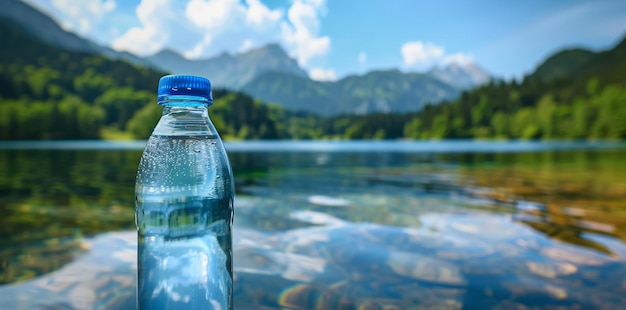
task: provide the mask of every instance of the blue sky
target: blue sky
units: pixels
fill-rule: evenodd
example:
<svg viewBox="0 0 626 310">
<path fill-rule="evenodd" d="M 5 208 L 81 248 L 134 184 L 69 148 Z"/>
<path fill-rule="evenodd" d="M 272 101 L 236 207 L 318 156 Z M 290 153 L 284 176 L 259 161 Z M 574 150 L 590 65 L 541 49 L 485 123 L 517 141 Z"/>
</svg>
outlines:
<svg viewBox="0 0 626 310">
<path fill-rule="evenodd" d="M 316 80 L 331 80 L 372 70 L 396 68 L 406 71 L 425 71 L 436 64 L 475 62 L 493 75 L 509 79 L 529 73 L 546 57 L 559 49 L 576 46 L 597 50 L 610 48 L 626 35 L 626 0 L 581 1 L 577 0 L 475 1 L 454 0 L 442 1 L 396 0 L 96 0 L 25 0 L 51 15 L 66 29 L 76 32 L 101 44 L 142 55 L 150 55 L 165 47 L 174 49 L 190 58 L 206 58 L 225 52 L 236 53 L 277 41 Z"/>
</svg>

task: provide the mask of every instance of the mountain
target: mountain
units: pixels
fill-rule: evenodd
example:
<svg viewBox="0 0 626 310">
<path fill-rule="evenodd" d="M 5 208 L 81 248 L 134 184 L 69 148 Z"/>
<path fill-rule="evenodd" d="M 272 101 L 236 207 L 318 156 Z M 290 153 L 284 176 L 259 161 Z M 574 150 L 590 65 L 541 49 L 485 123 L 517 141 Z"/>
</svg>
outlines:
<svg viewBox="0 0 626 310">
<path fill-rule="evenodd" d="M 596 52 L 581 48 L 577 48 L 565 49 L 550 56 L 540 64 L 534 72 L 527 77 L 532 80 L 540 80 L 544 82 L 556 82 L 564 80 L 577 84 L 586 83 L 589 78 L 598 78 L 601 84 L 618 83 L 625 83 L 624 72 L 626 72 L 626 36 L 614 47 L 604 51 Z"/>
<path fill-rule="evenodd" d="M 155 103 L 156 95 L 155 91 L 159 78 L 166 73 L 132 64 L 126 61 L 114 60 L 97 53 L 65 49 L 44 40 L 10 19 L 0 16 L 0 40 L 5 48 L 0 49 L 0 140 L 69 139 L 89 139 L 119 137 L 147 139 L 162 114 L 162 108 Z M 214 91 L 214 104 L 211 108 L 211 118 L 222 137 L 244 139 L 277 139 L 283 136 L 272 113 L 283 115 L 276 107 L 267 106 L 244 94 L 219 89 Z"/>
<path fill-rule="evenodd" d="M 212 58 L 200 60 L 188 60 L 175 51 L 166 49 L 146 58 L 141 58 L 128 53 L 118 52 L 90 41 L 70 32 L 65 31 L 51 18 L 25 3 L 17 0 L 0 0 L 3 8 L 0 12 L 0 17 L 13 23 L 33 36 L 50 45 L 65 50 L 102 55 L 112 59 L 120 59 L 149 68 L 156 68 L 173 74 L 190 74 L 206 76 L 210 78 L 215 86 L 229 89 L 242 90 L 259 99 L 280 104 L 289 109 L 314 112 L 324 115 L 351 114 L 362 114 L 380 112 L 407 112 L 420 110 L 425 103 L 435 103 L 456 98 L 461 91 L 484 82 L 486 74 L 480 68 L 467 66 L 449 66 L 437 69 L 427 74 L 403 73 L 396 70 L 371 72 L 361 76 L 350 76 L 336 82 L 329 83 L 313 81 L 308 76 L 306 71 L 277 44 L 270 44 L 239 54 L 224 53 Z"/>
<path fill-rule="evenodd" d="M 527 139 L 626 139 L 626 46 L 626 36 L 621 41 L 612 48 L 600 52 L 577 48 L 562 50 L 546 58 L 535 70 L 521 81 L 494 81 L 466 92 L 458 99 L 448 104 L 443 104 L 421 111 L 405 128 L 404 136 L 416 138 L 500 138 Z"/>
<path fill-rule="evenodd" d="M 236 54 L 223 53 L 215 57 L 201 60 L 189 60 L 172 50 L 166 49 L 161 51 L 156 54 L 146 58 L 150 62 L 157 67 L 169 72 L 176 74 L 186 74 L 199 75 L 209 77 L 215 86 L 233 89 L 238 89 L 255 78 L 267 72 L 272 71 L 286 73 L 295 77 L 308 78 L 306 71 L 299 67 L 296 61 L 288 56 L 282 48 L 277 44 L 270 44 L 265 46 L 242 53 Z"/>
<path fill-rule="evenodd" d="M 427 103 L 433 104 L 457 98 L 461 90 L 465 90 L 485 82 L 489 76 L 476 65 L 451 65 L 441 68 L 436 68 L 425 74 L 413 73 L 403 73 L 397 70 L 377 71 L 358 76 L 349 76 L 335 82 L 320 82 L 311 80 L 304 69 L 277 44 L 270 44 L 238 54 L 223 53 L 215 57 L 201 60 L 189 60 L 172 50 L 163 50 L 156 54 L 146 58 L 140 58 L 132 54 L 117 52 L 64 30 L 51 18 L 25 3 L 17 0 L 0 0 L 3 8 L 0 12 L 0 18 L 14 24 L 30 35 L 51 46 L 64 50 L 104 56 L 110 59 L 119 59 L 151 68 L 157 68 L 171 73 L 200 75 L 209 77 L 215 86 L 237 90 L 242 90 L 263 101 L 277 103 L 290 110 L 311 112 L 323 115 L 385 113 L 391 112 L 398 113 L 419 111 Z"/>
<path fill-rule="evenodd" d="M 453 63 L 441 68 L 435 68 L 426 74 L 410 73 L 403 73 L 397 70 L 376 71 L 360 76 L 350 76 L 335 82 L 322 82 L 311 80 L 303 69 L 277 44 L 271 44 L 239 54 L 224 53 L 212 58 L 201 60 L 189 60 L 172 50 L 166 49 L 146 59 L 158 67 L 176 74 L 189 74 L 207 76 L 217 86 L 243 91 L 263 101 L 276 103 L 290 110 L 313 112 L 323 115 L 382 113 L 392 112 L 397 113 L 419 111 L 425 103 L 438 103 L 445 100 L 456 99 L 461 90 L 466 90 L 488 82 L 491 78 L 483 69 L 474 64 L 460 65 Z"/>
<path fill-rule="evenodd" d="M 473 88 L 487 83 L 491 80 L 491 76 L 483 69 L 476 64 L 472 63 L 464 64 L 450 63 L 443 67 L 436 66 L 427 73 L 443 81 L 460 89 L 465 90 Z"/>
<path fill-rule="evenodd" d="M 23 2 L 16 0 L 0 0 L 0 5 L 2 8 L 0 11 L 0 18 L 8 20 L 16 24 L 29 33 L 49 44 L 63 49 L 73 51 L 95 53 L 100 54 L 112 59 L 119 59 L 145 66 L 152 66 L 150 63 L 132 54 L 124 52 L 118 52 L 108 47 L 101 46 L 89 40 L 83 38 L 73 33 L 63 30 L 52 18 Z"/>
<path fill-rule="evenodd" d="M 11 19 L 0 16 L 0 40 L 3 44 L 0 54 L 0 139 L 91 139 L 101 137 L 102 130 L 107 129 L 120 131 L 126 129 L 126 125 L 135 112 L 148 104 L 154 105 L 156 83 L 163 73 L 135 65 L 125 61 L 111 59 L 99 54 L 65 49 L 52 44 Z"/>
<path fill-rule="evenodd" d="M 595 56 L 595 52 L 580 48 L 576 48 L 574 49 L 567 49 L 556 53 L 545 60 L 535 71 L 532 75 L 534 77 L 546 81 L 556 80 L 570 77 L 575 72 L 583 67 Z"/>
<path fill-rule="evenodd" d="M 589 62 L 582 66 L 580 70 L 574 74 L 582 76 L 597 77 L 601 85 L 604 84 L 617 83 L 626 86 L 626 75 L 623 73 L 626 72 L 626 36 L 623 36 L 621 40 L 614 48 L 596 53 L 593 58 Z"/>
<path fill-rule="evenodd" d="M 427 102 L 433 104 L 457 98 L 460 90 L 427 74 L 409 73 L 403 73 L 397 70 L 373 71 L 361 76 L 350 76 L 335 82 L 320 82 L 279 72 L 269 72 L 256 78 L 245 85 L 240 89 L 264 101 L 278 104 L 290 110 L 306 111 L 328 116 L 343 114 L 395 113 L 419 111 Z"/>
</svg>

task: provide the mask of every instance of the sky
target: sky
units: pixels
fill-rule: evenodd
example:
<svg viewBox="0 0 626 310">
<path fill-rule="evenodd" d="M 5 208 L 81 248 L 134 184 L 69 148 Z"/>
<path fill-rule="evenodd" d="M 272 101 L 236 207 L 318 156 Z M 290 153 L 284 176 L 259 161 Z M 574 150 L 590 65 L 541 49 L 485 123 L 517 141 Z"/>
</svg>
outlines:
<svg viewBox="0 0 626 310">
<path fill-rule="evenodd" d="M 626 35 L 626 0 L 528 0 L 524 1 L 462 0 L 237 0 L 22 0 L 35 6 L 58 21 L 63 28 L 120 51 L 127 51 L 142 56 L 151 55 L 164 48 L 170 48 L 191 59 L 208 58 L 225 52 L 240 53 L 277 41 L 315 80 L 336 80 L 352 74 L 361 74 L 373 70 L 399 69 L 406 72 L 423 72 L 435 66 L 443 66 L 450 63 L 475 63 L 494 76 L 506 79 L 520 78 L 529 73 L 549 55 L 564 48 L 581 47 L 598 51 L 612 47 Z"/>
</svg>

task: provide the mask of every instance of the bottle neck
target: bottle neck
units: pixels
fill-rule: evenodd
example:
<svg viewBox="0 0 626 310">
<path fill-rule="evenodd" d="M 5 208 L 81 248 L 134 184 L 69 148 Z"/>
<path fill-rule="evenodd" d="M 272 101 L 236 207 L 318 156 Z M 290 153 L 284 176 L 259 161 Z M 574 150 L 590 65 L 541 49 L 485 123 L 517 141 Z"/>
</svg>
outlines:
<svg viewBox="0 0 626 310">
<path fill-rule="evenodd" d="M 197 106 L 189 105 L 184 106 L 182 105 L 174 106 L 164 105 L 163 110 L 162 116 L 168 115 L 177 116 L 185 115 L 187 117 L 198 117 L 202 118 L 206 116 L 208 118 L 208 110 L 206 106 L 202 105 L 195 105 Z"/>
<path fill-rule="evenodd" d="M 163 106 L 163 114 L 152 135 L 163 136 L 184 136 L 188 137 L 209 136 L 216 136 L 217 133 L 209 117 L 207 110 L 208 106 L 205 102 L 199 101 L 185 100 L 180 102 L 168 101 L 160 104 Z"/>
</svg>

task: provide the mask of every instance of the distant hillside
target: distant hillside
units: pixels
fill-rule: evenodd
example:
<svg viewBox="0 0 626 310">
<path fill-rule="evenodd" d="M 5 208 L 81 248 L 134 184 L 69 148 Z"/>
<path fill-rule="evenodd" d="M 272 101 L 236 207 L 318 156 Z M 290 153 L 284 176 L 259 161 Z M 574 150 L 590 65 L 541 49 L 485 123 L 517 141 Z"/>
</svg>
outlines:
<svg viewBox="0 0 626 310">
<path fill-rule="evenodd" d="M 557 82 L 560 80 L 567 80 L 580 86 L 585 83 L 590 78 L 596 77 L 601 84 L 618 83 L 626 83 L 626 54 L 626 38 L 623 38 L 615 47 L 601 52 L 595 52 L 581 48 L 571 49 L 567 49 L 556 53 L 549 57 L 541 64 L 537 68 L 528 78 L 532 80 L 541 80 L 545 82 Z"/>
<path fill-rule="evenodd" d="M 107 126 L 119 130 L 125 129 L 126 123 L 138 109 L 149 103 L 154 101 L 156 84 L 163 73 L 133 65 L 124 61 L 112 60 L 98 54 L 64 49 L 49 43 L 8 19 L 0 17 L 0 40 L 6 48 L 0 49 L 0 139 L 45 139 L 96 138 L 100 137 L 101 129 Z"/>
<path fill-rule="evenodd" d="M 264 101 L 278 104 L 290 110 L 313 112 L 322 115 L 385 113 L 398 113 L 416 111 L 420 110 L 424 104 L 429 103 L 433 104 L 456 98 L 461 93 L 458 89 L 427 74 L 403 73 L 397 70 L 374 71 L 361 76 L 350 76 L 335 82 L 321 82 L 277 72 L 269 72 L 255 79 L 243 86 L 242 90 Z"/>
<path fill-rule="evenodd" d="M 441 102 L 457 98 L 460 93 L 459 89 L 429 74 L 415 73 L 403 73 L 397 70 L 389 70 L 385 71 L 373 71 L 361 76 L 350 76 L 336 82 L 339 94 L 344 103 L 344 112 L 353 114 L 384 113 L 402 113 L 420 111 L 425 104 L 437 104 Z"/>
<path fill-rule="evenodd" d="M 626 37 L 623 37 L 622 39 L 614 48 L 596 53 L 591 60 L 581 67 L 579 71 L 573 73 L 575 77 L 582 79 L 590 77 L 597 77 L 601 85 L 604 84 L 618 83 L 622 85 L 626 85 L 626 63 Z"/>
<path fill-rule="evenodd" d="M 574 73 L 583 67 L 596 55 L 593 51 L 578 48 L 574 49 L 566 49 L 551 56 L 542 63 L 535 71 L 532 75 L 532 77 L 540 79 L 544 81 L 552 81 L 565 78 L 569 78 Z"/>
<path fill-rule="evenodd" d="M 271 44 L 248 51 L 244 53 L 234 55 L 227 53 L 223 53 L 220 55 L 212 58 L 200 60 L 189 60 L 172 50 L 163 50 L 156 54 L 146 58 L 150 62 L 154 65 L 166 71 L 176 74 L 187 74 L 204 76 L 209 78 L 215 86 L 233 89 L 239 89 L 245 84 L 263 74 L 272 71 L 290 74 L 296 77 L 307 78 L 307 73 L 299 67 L 296 61 L 288 56 L 282 48 L 276 44 Z"/>
<path fill-rule="evenodd" d="M 494 82 L 463 94 L 461 98 L 450 103 L 429 107 L 414 117 L 405 127 L 405 136 L 416 138 L 491 138 L 540 139 L 596 139 L 605 138 L 622 139 L 626 138 L 626 60 L 626 37 L 620 43 L 605 51 L 597 52 L 580 49 L 570 49 L 558 52 L 548 58 L 531 74 L 524 78 L 523 82 Z"/>
<path fill-rule="evenodd" d="M 0 40 L 5 48 L 0 49 L 0 140 L 65 139 L 88 139 L 114 137 L 137 138 L 147 138 L 161 116 L 162 108 L 155 103 L 158 79 L 166 73 L 134 65 L 125 61 L 110 59 L 100 54 L 63 48 L 56 44 L 52 44 L 11 19 L 0 15 Z M 270 119 L 270 108 L 243 94 L 220 90 L 216 90 L 214 94 L 215 104 L 211 109 L 211 116 L 216 127 L 223 136 L 245 139 L 258 138 L 280 138 L 275 120 Z"/>
<path fill-rule="evenodd" d="M 151 66 L 151 64 L 141 58 L 129 53 L 123 52 L 117 52 L 110 48 L 99 45 L 89 40 L 83 38 L 73 33 L 63 30 L 53 19 L 27 4 L 17 0 L 0 0 L 0 17 L 21 27 L 25 31 L 51 45 L 63 49 L 67 50 L 100 54 L 112 59 L 119 59 L 146 66 Z"/>
</svg>

